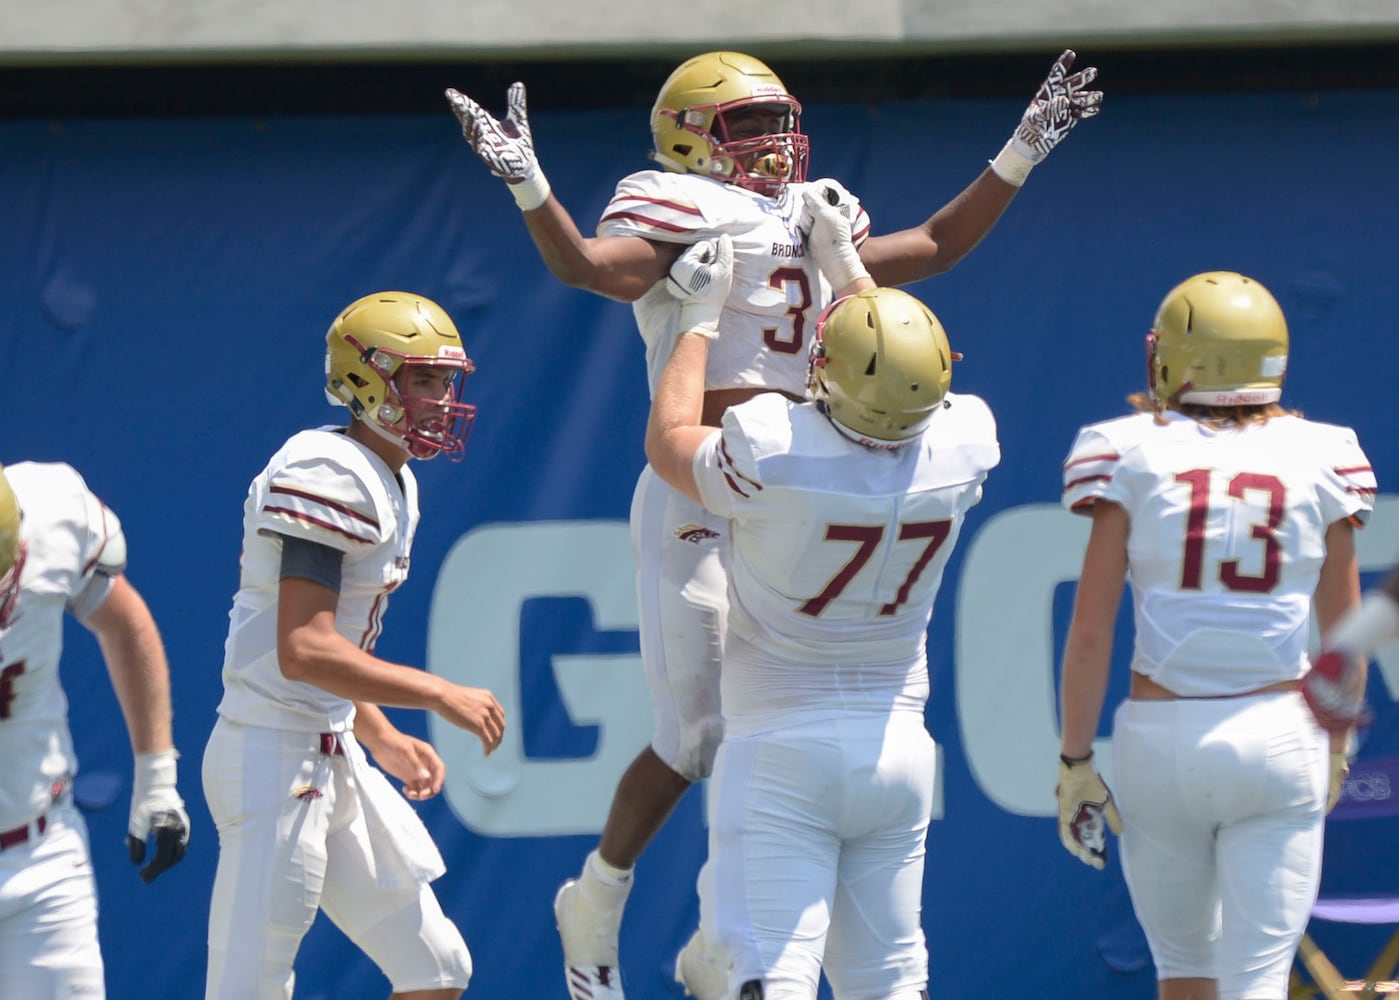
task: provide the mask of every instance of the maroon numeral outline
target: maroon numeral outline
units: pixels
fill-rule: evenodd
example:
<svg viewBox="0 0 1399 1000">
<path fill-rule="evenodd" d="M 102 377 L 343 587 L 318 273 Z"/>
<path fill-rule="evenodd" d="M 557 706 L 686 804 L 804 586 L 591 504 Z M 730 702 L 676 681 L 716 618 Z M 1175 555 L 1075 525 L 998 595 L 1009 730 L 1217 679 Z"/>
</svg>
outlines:
<svg viewBox="0 0 1399 1000">
<path fill-rule="evenodd" d="M 1251 537 L 1264 543 L 1263 572 L 1255 577 L 1240 571 L 1240 559 L 1221 560 L 1218 571 L 1220 581 L 1229 591 L 1251 593 L 1269 593 L 1277 586 L 1281 573 L 1281 546 L 1275 534 L 1283 519 L 1285 507 L 1285 486 L 1276 476 L 1241 471 L 1230 480 L 1227 491 L 1231 498 L 1242 500 L 1246 492 L 1252 490 L 1266 493 L 1268 497 L 1268 517 L 1266 523 L 1254 522 L 1251 527 Z M 1196 469 L 1176 474 L 1175 481 L 1190 486 L 1191 494 L 1184 544 L 1180 587 L 1184 590 L 1200 590 L 1203 584 L 1203 556 L 1205 529 L 1208 513 L 1211 469 Z"/>
<path fill-rule="evenodd" d="M 855 542 L 859 544 L 851 558 L 831 579 L 820 593 L 802 604 L 797 611 L 812 617 L 819 617 L 830 603 L 838 597 L 870 559 L 884 536 L 884 526 L 870 526 L 827 524 L 825 537 L 826 541 Z M 911 590 L 932 558 L 950 535 L 952 520 L 901 523 L 898 534 L 898 541 L 927 539 L 927 543 L 899 589 L 895 600 L 881 607 L 880 616 L 891 616 L 908 600 Z"/>
<path fill-rule="evenodd" d="M 765 345 L 776 353 L 797 354 L 802 350 L 804 338 L 804 327 L 806 314 L 813 302 L 807 273 L 800 268 L 785 266 L 776 269 L 769 276 L 767 282 L 768 286 L 785 294 L 787 284 L 797 284 L 801 293 L 800 304 L 789 306 L 785 313 L 792 318 L 791 340 L 780 340 L 778 327 L 765 327 L 762 332 Z"/>
</svg>

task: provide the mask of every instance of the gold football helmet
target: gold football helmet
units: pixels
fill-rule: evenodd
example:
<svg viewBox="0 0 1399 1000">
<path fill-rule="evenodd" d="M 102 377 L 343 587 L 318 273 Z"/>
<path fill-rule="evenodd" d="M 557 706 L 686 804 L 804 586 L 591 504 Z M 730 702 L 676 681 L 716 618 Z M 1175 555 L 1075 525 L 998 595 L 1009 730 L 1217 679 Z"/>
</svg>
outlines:
<svg viewBox="0 0 1399 1000">
<path fill-rule="evenodd" d="M 808 393 L 831 419 L 860 437 L 880 442 L 904 442 L 921 434 L 950 389 L 953 354 L 941 323 L 924 303 L 897 288 L 875 288 L 836 300 L 818 319 L 809 368 Z"/>
<path fill-rule="evenodd" d="M 460 402 L 464 377 L 474 370 L 454 323 L 441 306 L 422 296 L 405 292 L 389 291 L 368 295 L 350 304 L 334 321 L 327 334 L 326 378 L 328 395 L 348 406 L 354 415 L 380 435 L 406 448 L 415 459 L 430 459 L 443 452 L 459 460 L 475 414 L 475 406 Z M 395 380 L 415 366 L 454 372 L 451 387 L 443 399 L 416 400 L 401 391 Z"/>
<path fill-rule="evenodd" d="M 1259 282 L 1235 272 L 1220 271 L 1197 274 L 1173 288 L 1160 305 L 1147 340 L 1149 390 L 1156 405 L 1193 404 L 1212 406 L 1258 405 L 1279 401 L 1288 359 L 1289 337 L 1284 313 L 1270 292 Z"/>
<path fill-rule="evenodd" d="M 20 526 L 22 516 L 15 495 L 0 465 L 0 628 L 8 627 L 18 600 L 21 576 L 27 555 L 27 547 L 20 537 Z"/>
<path fill-rule="evenodd" d="M 667 170 L 700 174 L 768 195 L 776 195 L 786 183 L 805 180 L 808 160 L 808 139 L 800 130 L 801 106 L 771 69 L 760 60 L 737 52 L 717 51 L 696 56 L 679 65 L 661 88 L 650 118 L 655 147 L 652 158 Z"/>
</svg>

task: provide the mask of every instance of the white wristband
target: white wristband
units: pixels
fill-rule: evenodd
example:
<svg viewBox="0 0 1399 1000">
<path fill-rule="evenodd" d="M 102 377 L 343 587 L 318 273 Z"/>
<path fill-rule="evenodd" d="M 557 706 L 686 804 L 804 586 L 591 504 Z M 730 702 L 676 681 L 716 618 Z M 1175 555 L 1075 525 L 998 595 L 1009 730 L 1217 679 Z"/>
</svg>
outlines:
<svg viewBox="0 0 1399 1000">
<path fill-rule="evenodd" d="M 1359 607 L 1354 609 L 1340 620 L 1327 637 L 1326 645 L 1330 648 L 1340 649 L 1364 655 L 1368 655 L 1391 639 L 1399 636 L 1399 604 L 1382 592 L 1374 591 L 1366 595 Z"/>
<path fill-rule="evenodd" d="M 543 205 L 551 193 L 550 185 L 543 172 L 536 167 L 531 173 L 517 183 L 506 183 L 521 211 L 530 211 Z"/>
<path fill-rule="evenodd" d="M 1012 138 L 989 163 L 992 169 L 1003 181 L 1016 187 L 1022 187 L 1035 163 L 1013 148 L 1016 139 Z"/>
</svg>

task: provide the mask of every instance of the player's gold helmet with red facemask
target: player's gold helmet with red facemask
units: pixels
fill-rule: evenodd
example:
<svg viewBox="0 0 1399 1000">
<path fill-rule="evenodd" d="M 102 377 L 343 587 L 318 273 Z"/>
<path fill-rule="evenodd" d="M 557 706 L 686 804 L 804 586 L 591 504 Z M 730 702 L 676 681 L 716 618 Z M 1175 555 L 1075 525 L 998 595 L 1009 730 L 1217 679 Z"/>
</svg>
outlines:
<svg viewBox="0 0 1399 1000">
<path fill-rule="evenodd" d="M 721 51 L 698 55 L 681 64 L 662 86 L 650 118 L 655 147 L 652 158 L 667 170 L 700 174 L 770 196 L 778 194 L 786 183 L 806 180 L 809 141 L 800 128 L 801 107 L 774 72 L 760 60 L 737 52 Z"/>
<path fill-rule="evenodd" d="M 1170 290 L 1159 308 L 1147 341 L 1148 381 L 1151 396 L 1158 406 L 1193 404 L 1209 406 L 1260 405 L 1279 401 L 1288 361 L 1289 333 L 1282 309 L 1265 286 L 1239 273 L 1219 271 L 1197 274 Z"/>
<path fill-rule="evenodd" d="M 15 496 L 4 474 L 4 469 L 0 466 L 0 628 L 8 627 L 18 600 L 21 577 L 28 549 L 20 536 L 21 513 Z"/>
<path fill-rule="evenodd" d="M 360 298 L 344 309 L 327 331 L 326 392 L 332 401 L 348 406 L 354 415 L 379 435 L 404 447 L 416 459 L 430 459 L 441 453 L 460 460 L 476 408 L 461 401 L 464 376 L 475 369 L 465 351 L 457 328 L 443 308 L 428 298 L 407 292 L 387 291 Z M 394 380 L 414 365 L 455 372 L 450 393 L 442 401 L 425 404 L 405 399 Z"/>
<path fill-rule="evenodd" d="M 877 288 L 835 300 L 817 321 L 808 377 L 808 394 L 837 425 L 849 430 L 870 446 L 897 446 L 922 434 L 950 389 L 952 362 L 960 356 L 951 351 L 943 326 L 927 306 L 909 294 L 895 288 Z"/>
</svg>

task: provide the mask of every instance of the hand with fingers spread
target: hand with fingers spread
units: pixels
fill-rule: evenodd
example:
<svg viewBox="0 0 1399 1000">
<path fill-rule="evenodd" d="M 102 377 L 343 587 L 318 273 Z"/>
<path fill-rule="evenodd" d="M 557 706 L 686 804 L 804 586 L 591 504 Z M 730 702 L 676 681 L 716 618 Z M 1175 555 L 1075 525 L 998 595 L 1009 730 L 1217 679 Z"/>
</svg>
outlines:
<svg viewBox="0 0 1399 1000">
<path fill-rule="evenodd" d="M 190 835 L 190 824 L 183 800 L 176 789 L 176 768 L 177 752 L 172 748 L 163 751 L 137 754 L 126 844 L 131 864 L 138 865 L 145 861 L 148 851 L 151 859 L 138 871 L 142 881 L 148 884 L 184 858 Z"/>
<path fill-rule="evenodd" d="M 1005 182 L 1018 186 L 1023 184 L 1031 169 L 1043 160 L 1067 135 L 1080 120 L 1098 115 L 1104 94 L 1100 91 L 1086 89 L 1097 77 L 1097 67 L 1088 67 L 1070 74 L 1076 56 L 1072 50 L 1065 50 L 1058 58 L 1025 111 L 1012 137 L 990 165 Z"/>
<path fill-rule="evenodd" d="M 1100 870 L 1105 867 L 1107 852 L 1107 832 L 1121 834 L 1122 821 L 1110 792 L 1093 765 L 1091 757 L 1073 761 L 1061 755 L 1056 795 L 1058 802 L 1060 839 L 1065 849 L 1085 863 Z"/>
<path fill-rule="evenodd" d="M 463 135 L 479 157 L 495 175 L 506 181 L 521 210 L 528 211 L 541 206 L 549 198 L 550 186 L 538 164 L 528 120 L 525 85 L 516 81 L 508 88 L 507 97 L 508 112 L 504 119 L 497 120 L 469 96 L 450 88 L 445 93 L 449 103 L 461 126 Z"/>
<path fill-rule="evenodd" d="M 667 290 L 682 303 L 679 326 L 679 331 L 697 333 L 710 339 L 717 338 L 719 319 L 730 292 L 733 272 L 733 250 L 731 236 L 722 233 L 717 238 L 697 241 L 685 250 L 670 267 L 667 277 Z"/>
</svg>

